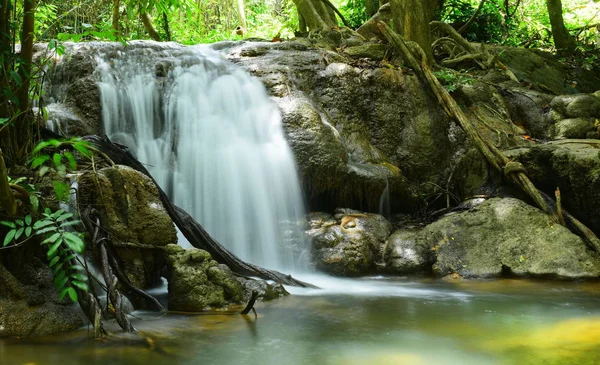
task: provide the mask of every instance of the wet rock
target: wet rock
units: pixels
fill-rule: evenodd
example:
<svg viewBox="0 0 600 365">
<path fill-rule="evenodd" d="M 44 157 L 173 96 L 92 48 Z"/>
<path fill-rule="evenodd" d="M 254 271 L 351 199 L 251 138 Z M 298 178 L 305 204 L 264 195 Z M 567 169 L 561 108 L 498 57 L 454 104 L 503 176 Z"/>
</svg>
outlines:
<svg viewBox="0 0 600 365">
<path fill-rule="evenodd" d="M 510 88 L 503 96 L 510 113 L 511 119 L 516 125 L 521 125 L 525 128 L 529 135 L 539 139 L 545 139 L 549 138 L 549 130 L 554 122 L 563 119 L 561 115 L 555 121 L 548 117 L 547 109 L 552 99 L 551 95 L 546 94 L 523 88 Z"/>
<path fill-rule="evenodd" d="M 529 176 L 538 188 L 545 192 L 552 197 L 556 188 L 560 188 L 562 204 L 565 209 L 577 217 L 598 235 L 600 234 L 600 217 L 597 213 L 600 205 L 600 157 L 598 151 L 598 142 L 591 140 L 564 140 L 537 145 L 531 148 L 523 148 L 504 152 L 511 159 L 520 161 L 525 167 Z"/>
<path fill-rule="evenodd" d="M 153 182 L 146 176 L 126 166 L 117 166 L 113 168 L 102 168 L 97 175 L 88 172 L 79 178 L 78 204 L 82 209 L 88 205 L 97 208 L 112 237 L 115 242 L 161 247 L 178 242 L 175 227 L 159 198 L 157 189 Z M 160 283 L 160 276 L 165 264 L 161 250 L 127 248 L 118 248 L 119 255 L 125 263 L 123 267 L 126 274 L 135 286 L 142 288 L 148 288 Z"/>
<path fill-rule="evenodd" d="M 589 118 L 575 118 L 571 119 L 565 119 L 557 122 L 554 128 L 555 139 L 563 139 L 576 138 L 585 139 L 589 132 L 593 132 L 596 128 L 594 124 L 594 120 Z"/>
<path fill-rule="evenodd" d="M 356 276 L 368 274 L 375 271 L 375 263 L 381 256 L 381 249 L 386 239 L 392 231 L 392 225 L 382 216 L 375 214 L 364 213 L 347 209 L 339 209 L 333 219 L 322 217 L 320 226 L 314 218 L 311 225 L 312 229 L 307 232 L 312 239 L 313 261 L 317 269 L 336 276 Z"/>
<path fill-rule="evenodd" d="M 385 272 L 398 275 L 409 274 L 416 274 L 429 272 L 434 261 L 434 256 L 430 246 L 423 240 L 419 240 L 419 230 L 400 229 L 394 232 L 386 241 L 384 248 L 384 254 Z"/>
<path fill-rule="evenodd" d="M 168 304 L 169 310 L 178 311 L 195 312 L 224 307 L 230 304 L 240 304 L 244 297 L 244 286 L 225 265 L 220 265 L 214 261 L 208 252 L 197 249 L 190 249 L 186 250 L 176 245 L 167 245 L 166 250 L 168 269 Z"/>
<path fill-rule="evenodd" d="M 276 299 L 285 296 L 289 295 L 289 294 L 283 285 L 278 283 L 273 283 L 258 279 L 251 279 L 240 277 L 235 277 L 242 285 L 244 289 L 244 301 L 249 300 L 253 292 L 258 293 L 258 298 L 264 301 L 268 301 Z"/>
<path fill-rule="evenodd" d="M 588 278 L 600 276 L 600 258 L 586 246 L 584 241 L 564 227 L 556 224 L 543 212 L 519 200 L 510 198 L 495 198 L 486 201 L 477 207 L 466 212 L 449 215 L 427 226 L 420 235 L 435 252 L 436 260 L 432 270 L 439 276 L 444 276 L 454 273 L 466 278 L 495 277 L 508 274 L 523 276 L 548 276 L 566 278 Z"/>
<path fill-rule="evenodd" d="M 376 60 L 383 60 L 386 56 L 389 51 L 389 47 L 385 45 L 381 44 L 368 43 L 364 44 L 345 48 L 344 53 L 351 57 L 356 58 L 368 58 Z"/>
<path fill-rule="evenodd" d="M 0 299 L 0 337 L 30 337 L 51 335 L 74 330 L 83 326 L 84 323 L 80 317 L 80 313 L 76 308 L 68 306 L 51 303 L 47 303 L 37 306 L 28 306 L 26 302 L 20 301 L 9 301 Z"/>
</svg>

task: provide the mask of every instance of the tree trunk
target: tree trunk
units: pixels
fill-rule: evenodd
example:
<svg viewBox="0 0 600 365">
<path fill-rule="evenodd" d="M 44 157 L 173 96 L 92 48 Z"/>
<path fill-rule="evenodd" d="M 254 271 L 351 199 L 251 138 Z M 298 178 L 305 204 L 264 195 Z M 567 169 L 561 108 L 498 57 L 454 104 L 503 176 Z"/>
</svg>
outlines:
<svg viewBox="0 0 600 365">
<path fill-rule="evenodd" d="M 331 8 L 324 0 L 293 0 L 298 10 L 299 14 L 304 20 L 309 31 L 318 30 L 322 31 L 331 29 L 338 26 L 334 11 Z"/>
<path fill-rule="evenodd" d="M 240 25 L 241 26 L 245 29 L 247 29 L 247 24 L 244 5 L 244 0 L 237 0 L 238 9 L 238 13 L 239 17 Z"/>
<path fill-rule="evenodd" d="M 566 29 L 564 24 L 561 0 L 546 0 L 546 3 L 551 25 L 554 42 L 557 49 L 558 53 L 569 54 L 573 53 L 576 46 L 574 41 Z"/>
<path fill-rule="evenodd" d="M 162 13 L 163 21 L 163 28 L 166 36 L 166 40 L 170 42 L 172 40 L 171 38 L 171 34 L 170 29 L 168 16 L 166 12 L 164 12 Z"/>
<path fill-rule="evenodd" d="M 113 29 L 118 33 L 120 28 L 119 25 L 120 5 L 120 0 L 113 0 L 112 25 Z"/>
<path fill-rule="evenodd" d="M 431 44 L 431 34 L 429 24 L 433 19 L 436 11 L 439 4 L 439 0 L 390 0 L 392 11 L 392 17 L 394 25 L 394 30 L 408 40 L 415 42 L 424 50 L 429 65 L 433 64 L 433 58 Z"/>
<path fill-rule="evenodd" d="M 374 16 L 378 11 L 380 6 L 380 1 L 378 0 L 365 0 L 365 11 L 368 18 L 370 18 Z"/>
<path fill-rule="evenodd" d="M 142 12 L 140 8 L 140 18 L 146 30 L 152 39 L 159 42 L 162 41 L 162 40 L 158 32 L 152 23 L 150 16 L 145 12 Z"/>
<path fill-rule="evenodd" d="M 17 96 L 19 107 L 21 112 L 26 111 L 29 103 L 29 90 L 32 65 L 34 33 L 34 21 L 36 2 L 35 0 L 24 0 L 23 17 L 23 24 L 21 36 L 21 44 L 20 61 L 18 73 L 21 79 L 21 84 L 17 92 Z"/>
<path fill-rule="evenodd" d="M 2 153 L 0 149 L 0 207 L 3 208 L 8 216 L 11 217 L 15 216 L 17 212 L 17 205 L 13 195 L 8 181 L 8 177 Z"/>
</svg>

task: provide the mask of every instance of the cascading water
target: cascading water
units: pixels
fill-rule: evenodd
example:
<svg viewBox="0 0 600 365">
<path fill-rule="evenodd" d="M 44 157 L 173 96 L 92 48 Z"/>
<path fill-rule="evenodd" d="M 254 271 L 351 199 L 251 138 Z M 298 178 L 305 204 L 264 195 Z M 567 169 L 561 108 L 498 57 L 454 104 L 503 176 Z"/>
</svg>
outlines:
<svg viewBox="0 0 600 365">
<path fill-rule="evenodd" d="M 293 155 L 284 137 L 279 110 L 270 99 L 260 81 L 222 60 L 214 51 L 204 48 L 171 49 L 167 47 L 158 50 L 140 49 L 100 57 L 98 66 L 105 132 L 111 138 L 130 147 L 141 162 L 149 165 L 150 172 L 175 203 L 192 214 L 210 234 L 244 260 L 271 268 L 290 270 L 300 268 L 299 258 L 304 250 L 303 225 L 304 208 Z"/>
</svg>

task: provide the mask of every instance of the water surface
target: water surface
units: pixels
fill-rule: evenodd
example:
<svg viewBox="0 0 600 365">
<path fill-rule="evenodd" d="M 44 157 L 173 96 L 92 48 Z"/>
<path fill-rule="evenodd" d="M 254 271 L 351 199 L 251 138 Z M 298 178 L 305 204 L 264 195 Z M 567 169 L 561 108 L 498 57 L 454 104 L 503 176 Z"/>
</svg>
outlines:
<svg viewBox="0 0 600 365">
<path fill-rule="evenodd" d="M 148 340 L 124 337 L 121 341 L 98 342 L 87 338 L 87 330 L 45 339 L 0 340 L 0 364 L 51 364 L 95 364 L 200 364 L 289 365 L 371 364 L 600 364 L 600 283 L 541 282 L 518 280 L 448 282 L 374 278 L 362 280 L 335 280 L 313 277 L 309 278 L 326 289 L 318 290 L 291 289 L 294 295 L 271 302 L 257 304 L 258 317 L 222 314 L 210 315 L 194 315 L 170 314 L 159 319 L 152 319 L 150 313 L 138 313 L 144 320 L 134 320 L 134 324 Z"/>
</svg>

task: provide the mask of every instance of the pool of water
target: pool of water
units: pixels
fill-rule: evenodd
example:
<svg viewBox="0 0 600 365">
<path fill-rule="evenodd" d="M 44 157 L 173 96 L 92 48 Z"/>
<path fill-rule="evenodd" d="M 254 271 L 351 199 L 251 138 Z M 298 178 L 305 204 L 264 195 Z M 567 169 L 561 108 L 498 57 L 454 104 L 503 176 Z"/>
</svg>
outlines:
<svg viewBox="0 0 600 365">
<path fill-rule="evenodd" d="M 600 364 L 600 283 L 546 282 L 515 280 L 445 282 L 430 280 L 372 278 L 361 280 L 337 280 L 320 277 L 304 277 L 325 289 L 319 290 L 289 289 L 294 295 L 271 302 L 256 304 L 257 317 L 226 314 L 196 315 L 169 314 L 160 318 L 153 318 L 151 313 L 138 313 L 134 323 L 142 337 L 119 335 L 119 339 L 104 341 L 89 340 L 87 329 L 52 338 L 0 340 L 0 365 L 137 364 L 153 365 L 172 364 L 310 365 L 359 364 L 465 364 Z"/>
</svg>

